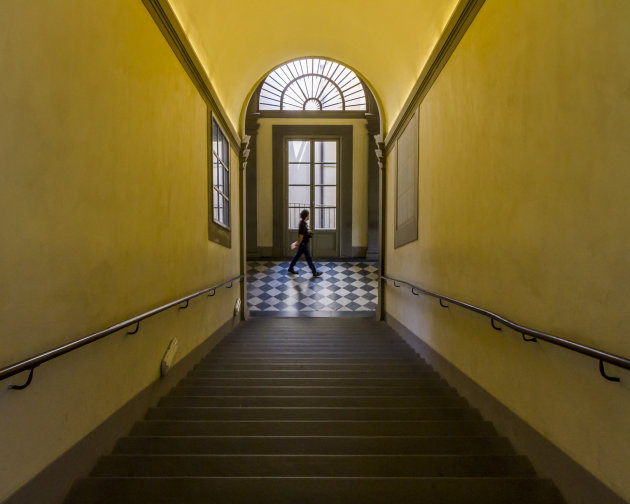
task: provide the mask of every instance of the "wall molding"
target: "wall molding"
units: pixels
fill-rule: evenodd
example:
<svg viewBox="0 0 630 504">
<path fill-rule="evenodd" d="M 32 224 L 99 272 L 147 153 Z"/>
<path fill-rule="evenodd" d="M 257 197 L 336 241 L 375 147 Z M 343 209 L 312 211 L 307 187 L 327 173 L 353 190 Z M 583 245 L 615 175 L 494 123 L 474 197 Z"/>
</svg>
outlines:
<svg viewBox="0 0 630 504">
<path fill-rule="evenodd" d="M 485 419 L 490 421 L 501 435 L 508 438 L 518 452 L 528 457 L 539 475 L 553 480 L 568 504 L 628 504 L 590 472 L 576 462 L 559 448 L 510 410 L 502 403 L 417 336 L 401 322 L 386 312 L 385 319 L 387 324 L 463 396 L 470 402 L 471 406 L 477 408 Z"/>
<path fill-rule="evenodd" d="M 176 56 L 193 83 L 206 103 L 216 115 L 227 136 L 235 149 L 239 150 L 241 143 L 240 136 L 228 117 L 205 70 L 188 39 L 176 15 L 167 0 L 142 0 L 145 6 Z"/>
<path fill-rule="evenodd" d="M 386 150 L 389 151 L 395 144 L 395 140 L 399 137 L 415 110 L 420 104 L 434 83 L 486 0 L 460 0 L 427 61 L 421 73 L 398 116 L 392 125 L 385 139 Z"/>
<path fill-rule="evenodd" d="M 148 409 L 156 405 L 160 398 L 166 395 L 192 368 L 197 363 L 239 323 L 239 318 L 232 317 L 203 342 L 190 352 L 169 370 L 167 375 L 153 382 L 126 403 L 122 407 L 13 494 L 1 503 L 4 504 L 30 504 L 38 502 L 52 504 L 61 504 L 76 479 L 88 476 L 100 456 L 111 453 L 117 440 L 128 433 L 136 422 L 144 417 Z"/>
<path fill-rule="evenodd" d="M 367 119 L 369 115 L 366 111 L 286 111 L 288 110 L 274 111 L 267 110 L 256 112 L 252 115 L 260 119 L 278 118 L 293 119 Z"/>
</svg>

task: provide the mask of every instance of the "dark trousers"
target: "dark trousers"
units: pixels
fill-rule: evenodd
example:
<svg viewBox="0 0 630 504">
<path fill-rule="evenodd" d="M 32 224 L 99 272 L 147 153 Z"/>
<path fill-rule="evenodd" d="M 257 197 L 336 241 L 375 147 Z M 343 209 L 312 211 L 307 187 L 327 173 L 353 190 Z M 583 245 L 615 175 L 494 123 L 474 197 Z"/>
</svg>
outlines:
<svg viewBox="0 0 630 504">
<path fill-rule="evenodd" d="M 304 254 L 306 260 L 313 274 L 316 274 L 316 269 L 313 263 L 308 244 L 301 243 L 298 248 L 296 253 L 290 264 L 289 269 L 292 270 L 300 257 Z"/>
</svg>

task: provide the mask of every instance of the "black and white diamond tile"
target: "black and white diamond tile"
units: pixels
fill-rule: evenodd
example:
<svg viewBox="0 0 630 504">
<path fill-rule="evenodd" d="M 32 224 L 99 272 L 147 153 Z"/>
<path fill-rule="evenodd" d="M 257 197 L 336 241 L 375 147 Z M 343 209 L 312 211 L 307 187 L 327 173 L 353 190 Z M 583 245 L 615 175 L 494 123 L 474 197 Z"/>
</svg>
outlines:
<svg viewBox="0 0 630 504">
<path fill-rule="evenodd" d="M 372 312 L 377 308 L 378 274 L 376 263 L 368 262 L 315 262 L 316 270 L 321 271 L 323 276 L 313 279 L 306 263 L 300 262 L 296 265 L 297 275 L 289 275 L 287 271 L 290 261 L 248 261 L 248 306 L 253 315 L 261 312 L 291 314 L 322 312 Z"/>
</svg>

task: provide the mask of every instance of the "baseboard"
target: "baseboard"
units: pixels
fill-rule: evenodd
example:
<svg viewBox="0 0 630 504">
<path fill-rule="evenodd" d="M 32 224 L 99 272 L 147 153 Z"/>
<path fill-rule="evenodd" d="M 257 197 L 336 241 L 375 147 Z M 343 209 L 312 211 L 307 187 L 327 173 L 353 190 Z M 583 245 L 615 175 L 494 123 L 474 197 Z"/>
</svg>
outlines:
<svg viewBox="0 0 630 504">
<path fill-rule="evenodd" d="M 499 433 L 510 440 L 518 452 L 528 457 L 539 475 L 551 479 L 555 483 L 568 504 L 628 504 L 593 475 L 525 422 L 480 386 L 434 350 L 394 317 L 386 312 L 385 321 L 391 327 L 444 378 L 482 414 L 485 419 L 491 421 Z"/>
<path fill-rule="evenodd" d="M 313 257 L 313 263 L 324 262 L 367 262 L 373 262 L 362 256 L 352 257 L 343 256 L 333 257 L 317 256 L 319 257 Z M 286 262 L 290 261 L 293 257 L 276 257 L 278 256 L 261 257 L 249 256 L 248 254 L 247 261 L 259 261 L 263 260 L 268 261 L 275 261 Z M 303 261 L 303 258 L 300 260 Z"/>
<path fill-rule="evenodd" d="M 353 245 L 352 250 L 352 256 L 355 258 L 365 258 L 366 256 L 367 251 L 367 247 L 354 247 Z"/>
<path fill-rule="evenodd" d="M 151 384 L 133 398 L 84 438 L 53 462 L 36 476 L 8 498 L 1 504 L 29 504 L 38 503 L 55 504 L 62 503 L 75 480 L 88 475 L 97 462 L 98 457 L 111 452 L 117 440 L 128 433 L 136 422 L 144 417 L 149 408 L 155 406 L 161 397 L 165 395 L 226 335 L 238 324 L 239 318 L 232 318 L 216 331 L 172 368 L 166 376 Z"/>
<path fill-rule="evenodd" d="M 247 250 L 247 260 L 258 259 L 268 259 L 273 257 L 273 247 L 256 247 Z"/>
<path fill-rule="evenodd" d="M 291 257 L 286 258 L 286 257 L 278 259 L 273 252 L 273 247 L 256 247 L 247 250 L 247 260 L 258 260 L 262 259 L 273 260 L 287 260 Z M 332 258 L 332 260 L 341 260 L 345 259 L 356 260 L 366 258 L 367 251 L 367 247 L 352 247 L 352 257 L 340 257 Z M 318 260 L 329 259 L 324 257 L 314 257 L 315 262 Z M 378 257 L 378 253 L 371 255 L 371 258 Z"/>
</svg>

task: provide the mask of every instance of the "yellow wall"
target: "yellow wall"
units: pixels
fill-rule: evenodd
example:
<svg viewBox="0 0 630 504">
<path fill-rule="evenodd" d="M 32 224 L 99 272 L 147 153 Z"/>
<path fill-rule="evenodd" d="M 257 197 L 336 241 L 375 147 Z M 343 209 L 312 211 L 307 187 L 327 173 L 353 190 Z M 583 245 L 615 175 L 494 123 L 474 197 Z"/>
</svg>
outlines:
<svg viewBox="0 0 630 504">
<path fill-rule="evenodd" d="M 239 273 L 238 212 L 233 213 L 232 250 L 207 241 L 207 200 L 206 107 L 140 1 L 86 2 L 82 0 L 3 0 L 0 4 L 0 216 L 0 271 L 1 367 L 80 337 Z M 124 331 L 37 368 L 33 385 L 23 392 L 7 391 L 6 385 L 24 381 L 24 374 L 0 385 L 0 501 L 13 492 L 159 376 L 159 363 L 171 337 L 180 339 L 180 359 L 229 319 L 239 289 L 220 290 L 215 298 L 192 300 L 189 310 L 171 310 L 142 323 L 140 333 L 127 337 Z M 238 209 L 238 172 L 235 168 L 232 181 L 233 209 Z M 234 168 L 239 157 L 233 152 Z"/>
<path fill-rule="evenodd" d="M 272 179 L 273 175 L 272 138 L 272 125 L 288 124 L 329 125 L 353 125 L 353 164 L 352 243 L 352 247 L 367 247 L 367 230 L 368 208 L 367 202 L 368 160 L 368 144 L 367 121 L 363 119 L 355 119 L 349 120 L 337 119 L 261 119 L 256 143 L 257 155 L 257 234 L 259 247 L 273 247 L 273 190 Z"/>
<path fill-rule="evenodd" d="M 304 57 L 321 57 L 335 59 L 357 71 L 380 99 L 381 117 L 385 123 L 390 123 L 397 116 L 456 5 L 458 0 L 390 0 L 385 4 L 380 0 L 318 0 L 316 4 L 306 1 L 266 0 L 262 2 L 247 0 L 169 0 L 210 77 L 230 119 L 237 125 L 258 81 L 276 67 L 289 60 Z"/>
<path fill-rule="evenodd" d="M 630 158 L 630 30 L 630 3 L 624 0 L 534 0 L 520 1 L 488 0 L 421 106 L 419 137 L 419 241 L 393 250 L 393 198 L 395 151 L 388 158 L 387 274 L 483 307 L 527 326 L 630 357 L 629 323 L 630 236 L 628 231 L 630 172 L 626 164 Z M 519 333 L 493 331 L 487 319 L 458 308 L 442 309 L 435 299 L 418 298 L 388 285 L 385 304 L 391 314 L 556 445 L 626 499 L 630 499 L 629 461 L 630 373 L 610 367 L 608 373 L 622 377 L 622 384 L 608 383 L 598 375 L 598 362 L 544 343 L 522 343 Z"/>
</svg>

